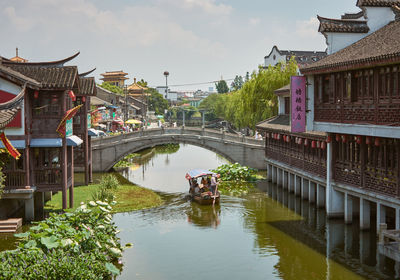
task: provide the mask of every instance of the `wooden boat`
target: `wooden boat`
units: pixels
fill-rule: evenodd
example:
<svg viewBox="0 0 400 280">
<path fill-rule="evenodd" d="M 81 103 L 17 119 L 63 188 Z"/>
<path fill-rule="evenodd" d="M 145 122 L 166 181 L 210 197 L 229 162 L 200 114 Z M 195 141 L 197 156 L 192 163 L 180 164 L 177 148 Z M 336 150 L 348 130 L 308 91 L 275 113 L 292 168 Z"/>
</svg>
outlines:
<svg viewBox="0 0 400 280">
<path fill-rule="evenodd" d="M 192 200 L 202 205 L 206 205 L 217 204 L 220 202 L 220 195 L 216 186 L 215 190 L 211 190 L 210 186 L 202 184 L 198 184 L 197 180 L 201 177 L 204 178 L 211 178 L 211 176 L 216 176 L 217 174 L 212 172 L 208 170 L 200 169 L 195 169 L 188 172 L 185 177 L 189 182 L 189 193 Z"/>
</svg>

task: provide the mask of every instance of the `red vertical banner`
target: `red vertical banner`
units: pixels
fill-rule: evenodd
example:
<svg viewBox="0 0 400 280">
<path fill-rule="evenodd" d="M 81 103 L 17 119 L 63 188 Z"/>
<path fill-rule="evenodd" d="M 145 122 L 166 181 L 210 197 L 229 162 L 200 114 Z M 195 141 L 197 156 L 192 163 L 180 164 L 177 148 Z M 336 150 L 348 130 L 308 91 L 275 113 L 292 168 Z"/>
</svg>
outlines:
<svg viewBox="0 0 400 280">
<path fill-rule="evenodd" d="M 306 76 L 292 76 L 291 79 L 291 132 L 305 132 L 306 130 Z"/>
</svg>

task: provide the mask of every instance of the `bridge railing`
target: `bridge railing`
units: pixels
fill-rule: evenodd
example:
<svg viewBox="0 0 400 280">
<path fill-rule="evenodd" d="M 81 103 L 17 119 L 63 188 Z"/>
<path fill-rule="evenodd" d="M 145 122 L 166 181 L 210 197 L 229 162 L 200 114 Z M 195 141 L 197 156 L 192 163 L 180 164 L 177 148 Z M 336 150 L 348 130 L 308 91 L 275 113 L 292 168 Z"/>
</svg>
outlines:
<svg viewBox="0 0 400 280">
<path fill-rule="evenodd" d="M 105 136 L 92 139 L 92 144 L 94 147 L 100 145 L 115 145 L 124 140 L 139 138 L 144 137 L 164 135 L 191 135 L 221 139 L 226 141 L 239 142 L 249 144 L 258 145 L 256 146 L 264 145 L 264 141 L 259 139 L 255 139 L 252 137 L 247 137 L 240 135 L 228 133 L 224 131 L 218 131 L 209 129 L 195 128 L 155 128 L 151 129 L 144 129 L 137 131 L 128 133 L 124 133 L 119 135 L 113 136 Z"/>
</svg>

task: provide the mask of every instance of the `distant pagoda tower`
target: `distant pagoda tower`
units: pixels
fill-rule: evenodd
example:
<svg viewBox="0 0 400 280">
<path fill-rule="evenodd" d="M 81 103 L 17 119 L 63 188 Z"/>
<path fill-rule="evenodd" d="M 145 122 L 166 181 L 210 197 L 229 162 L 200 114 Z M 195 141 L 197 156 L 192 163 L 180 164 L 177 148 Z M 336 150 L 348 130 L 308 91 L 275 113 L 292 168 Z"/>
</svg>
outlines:
<svg viewBox="0 0 400 280">
<path fill-rule="evenodd" d="M 102 74 L 99 74 L 104 77 L 99 79 L 102 80 L 111 84 L 119 87 L 123 87 L 125 82 L 125 80 L 129 79 L 129 78 L 125 76 L 129 74 L 127 73 L 126 73 L 121 70 L 119 71 L 114 71 L 106 72 Z"/>
<path fill-rule="evenodd" d="M 134 78 L 134 83 L 129 86 L 128 85 L 127 91 L 128 89 L 128 94 L 133 97 L 138 98 L 143 98 L 143 97 L 145 94 L 145 90 L 147 90 L 147 88 L 142 86 L 137 83 L 136 78 Z"/>
<path fill-rule="evenodd" d="M 25 59 L 18 56 L 18 46 L 16 49 L 16 56 L 10 59 L 10 60 L 14 62 L 25 63 L 29 61 Z"/>
</svg>

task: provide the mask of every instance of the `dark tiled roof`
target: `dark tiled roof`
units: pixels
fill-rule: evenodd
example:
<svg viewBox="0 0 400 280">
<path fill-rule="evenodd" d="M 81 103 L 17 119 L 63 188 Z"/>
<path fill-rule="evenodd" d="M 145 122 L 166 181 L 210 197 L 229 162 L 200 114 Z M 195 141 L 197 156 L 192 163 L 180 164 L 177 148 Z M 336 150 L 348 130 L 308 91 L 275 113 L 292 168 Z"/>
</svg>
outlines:
<svg viewBox="0 0 400 280">
<path fill-rule="evenodd" d="M 367 36 L 351 45 L 308 66 L 300 67 L 302 74 L 342 71 L 350 69 L 356 69 L 362 67 L 368 67 L 390 63 L 396 62 L 400 62 L 400 21 L 393 21 L 382 28 Z"/>
<path fill-rule="evenodd" d="M 356 5 L 359 7 L 367 6 L 374 7 L 390 7 L 395 4 L 399 5 L 400 3 L 400 1 L 396 0 L 358 0 Z"/>
<path fill-rule="evenodd" d="M 361 11 L 357 13 L 346 13 L 340 17 L 342 18 L 340 19 L 359 19 L 364 16 L 364 12 L 362 11 Z"/>
<path fill-rule="evenodd" d="M 61 60 L 45 62 L 22 62 L 24 63 L 8 60 L 3 62 L 6 66 L 11 65 L 19 64 L 32 66 L 51 67 L 61 67 L 67 62 L 73 59 L 79 55 L 80 53 L 81 52 L 77 52 L 77 53 L 71 56 Z"/>
<path fill-rule="evenodd" d="M 7 125 L 12 121 L 17 113 L 21 108 L 21 105 L 24 98 L 25 86 L 21 91 L 16 97 L 9 101 L 2 103 L 0 103 L 0 129 L 4 128 Z"/>
<path fill-rule="evenodd" d="M 28 65 L 25 63 L 17 63 L 15 64 L 8 64 L 7 67 L 41 83 L 41 87 L 44 89 L 71 89 L 74 87 L 77 77 L 78 71 L 76 66 L 50 67 L 45 67 Z"/>
<path fill-rule="evenodd" d="M 322 32 L 332 32 L 355 33 L 366 33 L 370 30 L 367 24 L 367 21 L 356 20 L 344 19 L 331 19 L 318 16 L 318 20 L 320 21 L 319 30 L 317 31 Z"/>
<path fill-rule="evenodd" d="M 93 69 L 83 73 L 81 73 L 77 74 L 81 77 L 84 77 L 90 74 L 96 70 L 96 68 Z"/>
<path fill-rule="evenodd" d="M 22 85 L 26 84 L 29 88 L 39 89 L 40 85 L 40 83 L 39 82 L 11 69 L 0 64 L 0 77 L 2 77 L 12 81 L 18 84 Z"/>
<path fill-rule="evenodd" d="M 300 65 L 302 65 L 312 63 L 319 60 L 327 55 L 326 51 L 322 52 L 323 51 L 306 51 L 286 50 L 280 50 L 275 46 L 274 46 L 269 54 L 263 58 L 267 58 L 270 57 L 272 53 L 274 48 L 276 49 L 279 54 L 283 56 L 287 56 L 286 60 L 290 60 L 294 55 L 296 62 Z"/>
<path fill-rule="evenodd" d="M 279 115 L 277 116 L 276 116 L 261 122 L 256 125 L 256 128 L 260 130 L 269 131 L 273 130 L 279 132 L 287 133 L 291 133 L 290 119 L 290 115 Z M 308 131 L 304 133 L 293 133 L 295 134 L 313 137 L 325 137 L 326 133 L 325 132 L 313 131 Z"/>
<path fill-rule="evenodd" d="M 275 94 L 278 95 L 289 93 L 290 93 L 290 84 L 286 85 L 285 86 L 274 91 Z"/>
<path fill-rule="evenodd" d="M 93 96 L 91 95 L 96 95 L 96 88 L 95 79 L 92 77 L 79 77 L 79 91 L 78 95 L 88 95 Z"/>
</svg>

